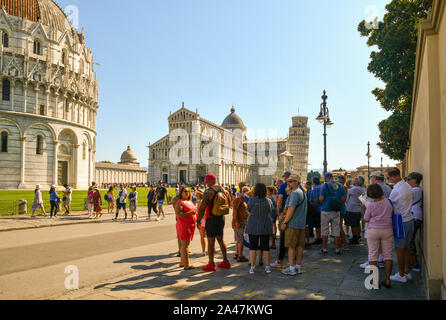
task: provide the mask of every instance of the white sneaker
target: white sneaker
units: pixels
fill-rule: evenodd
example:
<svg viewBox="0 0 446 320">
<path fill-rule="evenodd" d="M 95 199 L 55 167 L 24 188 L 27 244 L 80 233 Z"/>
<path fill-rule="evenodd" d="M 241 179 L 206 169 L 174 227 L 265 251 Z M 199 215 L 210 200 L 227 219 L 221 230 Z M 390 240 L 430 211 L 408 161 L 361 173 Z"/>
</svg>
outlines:
<svg viewBox="0 0 446 320">
<path fill-rule="evenodd" d="M 154 220 L 156 221 L 160 221 L 160 219 L 158 217 Z"/>
<path fill-rule="evenodd" d="M 370 265 L 368 261 L 365 263 L 360 265 L 361 268 L 364 269 L 365 269 Z"/>
<path fill-rule="evenodd" d="M 282 274 L 287 275 L 293 276 L 297 275 L 296 271 L 295 269 L 291 269 L 291 267 L 289 267 L 287 268 L 283 270 L 282 269 Z"/>
<path fill-rule="evenodd" d="M 397 272 L 396 274 L 390 277 L 391 282 L 392 281 L 404 283 L 407 283 L 407 278 L 405 277 L 400 276 L 399 272 L 398 274 Z"/>
<path fill-rule="evenodd" d="M 254 269 L 255 268 L 251 267 L 249 272 L 251 275 L 255 274 Z"/>
<path fill-rule="evenodd" d="M 268 274 L 272 273 L 271 272 L 270 266 L 266 266 L 265 268 L 265 272 Z"/>
<path fill-rule="evenodd" d="M 302 274 L 302 267 L 300 266 L 295 266 L 296 273 L 298 274 Z"/>
<path fill-rule="evenodd" d="M 413 278 L 411 274 L 411 273 L 407 274 L 405 276 L 408 281 L 411 281 Z"/>
</svg>

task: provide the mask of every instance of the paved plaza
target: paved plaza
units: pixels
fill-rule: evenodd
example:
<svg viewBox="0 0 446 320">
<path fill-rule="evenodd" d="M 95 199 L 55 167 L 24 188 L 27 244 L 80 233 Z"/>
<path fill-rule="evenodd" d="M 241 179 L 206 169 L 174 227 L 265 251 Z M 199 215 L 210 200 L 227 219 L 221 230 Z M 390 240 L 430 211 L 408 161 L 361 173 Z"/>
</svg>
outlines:
<svg viewBox="0 0 446 320">
<path fill-rule="evenodd" d="M 30 221 L 23 218 L 0 218 L 1 227 L 7 219 L 10 228 L 19 230 L 0 232 L 0 259 L 11 263 L 0 265 L 0 299 L 61 299 L 104 300 L 115 299 L 138 300 L 142 299 L 155 300 L 175 299 L 252 300 L 286 299 L 295 300 L 425 300 L 426 295 L 421 274 L 413 273 L 414 279 L 408 284 L 393 283 L 393 289 L 367 290 L 363 282 L 367 276 L 359 265 L 367 260 L 366 246 L 352 247 L 342 256 L 336 256 L 331 243 L 328 256 L 320 256 L 318 246 L 305 250 L 303 274 L 293 277 L 282 275 L 278 268 L 268 275 L 264 273 L 263 267 L 256 267 L 256 275 L 249 275 L 249 263 L 236 263 L 233 259 L 235 248 L 229 222 L 231 218 L 227 218 L 225 238 L 233 267 L 229 270 L 219 270 L 214 273 L 205 273 L 200 270 L 207 262 L 207 257 L 202 257 L 198 233 L 191 246 L 191 261 L 197 270 L 185 271 L 179 267 L 174 215 L 169 207 L 167 219 L 158 222 L 145 220 L 145 208 L 140 208 L 140 220 L 133 222 L 111 222 L 112 215 L 105 215 L 100 223 L 89 220 L 84 214 L 53 221 L 41 218 Z M 69 264 L 79 267 L 80 289 L 75 291 L 67 291 L 64 286 L 65 277 L 64 270 Z M 273 260 L 277 255 L 277 251 L 272 250 Z M 216 261 L 222 261 L 218 251 Z"/>
</svg>

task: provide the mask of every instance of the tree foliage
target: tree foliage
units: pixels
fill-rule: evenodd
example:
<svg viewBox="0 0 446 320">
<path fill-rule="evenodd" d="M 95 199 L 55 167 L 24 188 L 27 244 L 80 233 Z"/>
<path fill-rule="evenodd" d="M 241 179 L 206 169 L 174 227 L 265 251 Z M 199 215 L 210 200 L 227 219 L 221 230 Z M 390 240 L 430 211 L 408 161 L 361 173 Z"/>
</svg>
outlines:
<svg viewBox="0 0 446 320">
<path fill-rule="evenodd" d="M 419 22 L 426 18 L 432 6 L 433 0 L 392 0 L 386 7 L 387 12 L 384 17 L 383 21 L 379 22 L 377 28 L 371 28 L 364 20 L 359 24 L 358 29 L 362 37 L 368 37 L 367 45 L 371 47 L 376 46 L 378 50 L 371 53 L 371 60 L 367 69 L 385 84 L 385 88 L 376 88 L 372 92 L 385 110 L 393 113 L 390 117 L 379 124 L 381 142 L 378 144 L 384 153 L 392 159 L 403 161 L 409 144 L 410 117 L 412 105 L 413 85 L 414 81 Z"/>
<path fill-rule="evenodd" d="M 309 172 L 307 176 L 307 180 L 308 182 L 312 182 L 313 178 L 316 177 L 320 178 L 322 177 L 320 173 L 316 171 L 316 172 L 314 171 L 310 171 L 312 172 Z"/>
</svg>

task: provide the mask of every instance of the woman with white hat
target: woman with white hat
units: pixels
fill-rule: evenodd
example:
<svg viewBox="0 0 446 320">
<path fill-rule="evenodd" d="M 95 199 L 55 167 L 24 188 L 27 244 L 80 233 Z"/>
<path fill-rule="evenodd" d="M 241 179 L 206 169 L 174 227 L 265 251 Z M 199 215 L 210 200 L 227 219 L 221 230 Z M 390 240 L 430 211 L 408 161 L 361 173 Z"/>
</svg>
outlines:
<svg viewBox="0 0 446 320">
<path fill-rule="evenodd" d="M 32 207 L 32 217 L 30 218 L 35 218 L 35 212 L 40 208 L 45 217 L 49 216 L 45 213 L 45 212 L 42 195 L 40 189 L 40 185 L 37 185 L 36 187 L 34 201 Z"/>
</svg>

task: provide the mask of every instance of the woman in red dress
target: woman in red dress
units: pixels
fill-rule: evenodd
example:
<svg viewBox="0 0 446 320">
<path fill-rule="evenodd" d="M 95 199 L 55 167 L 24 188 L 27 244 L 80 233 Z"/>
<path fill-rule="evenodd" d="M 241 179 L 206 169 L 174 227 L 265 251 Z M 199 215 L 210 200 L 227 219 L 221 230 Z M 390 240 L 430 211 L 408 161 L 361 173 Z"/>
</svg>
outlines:
<svg viewBox="0 0 446 320">
<path fill-rule="evenodd" d="M 94 214 L 96 219 L 102 217 L 102 209 L 101 207 L 102 203 L 102 199 L 101 194 L 97 187 L 95 187 L 93 191 L 93 196 Z"/>
<path fill-rule="evenodd" d="M 198 215 L 198 211 L 197 207 L 193 204 L 191 191 L 187 187 L 181 186 L 179 193 L 179 199 L 175 204 L 175 213 L 177 217 L 177 222 L 176 227 L 178 240 L 180 241 L 181 245 L 180 249 L 181 261 L 180 267 L 184 267 L 184 270 L 190 270 L 195 268 L 190 265 L 189 256 L 189 249 L 190 243 L 193 239 L 194 234 Z"/>
</svg>

